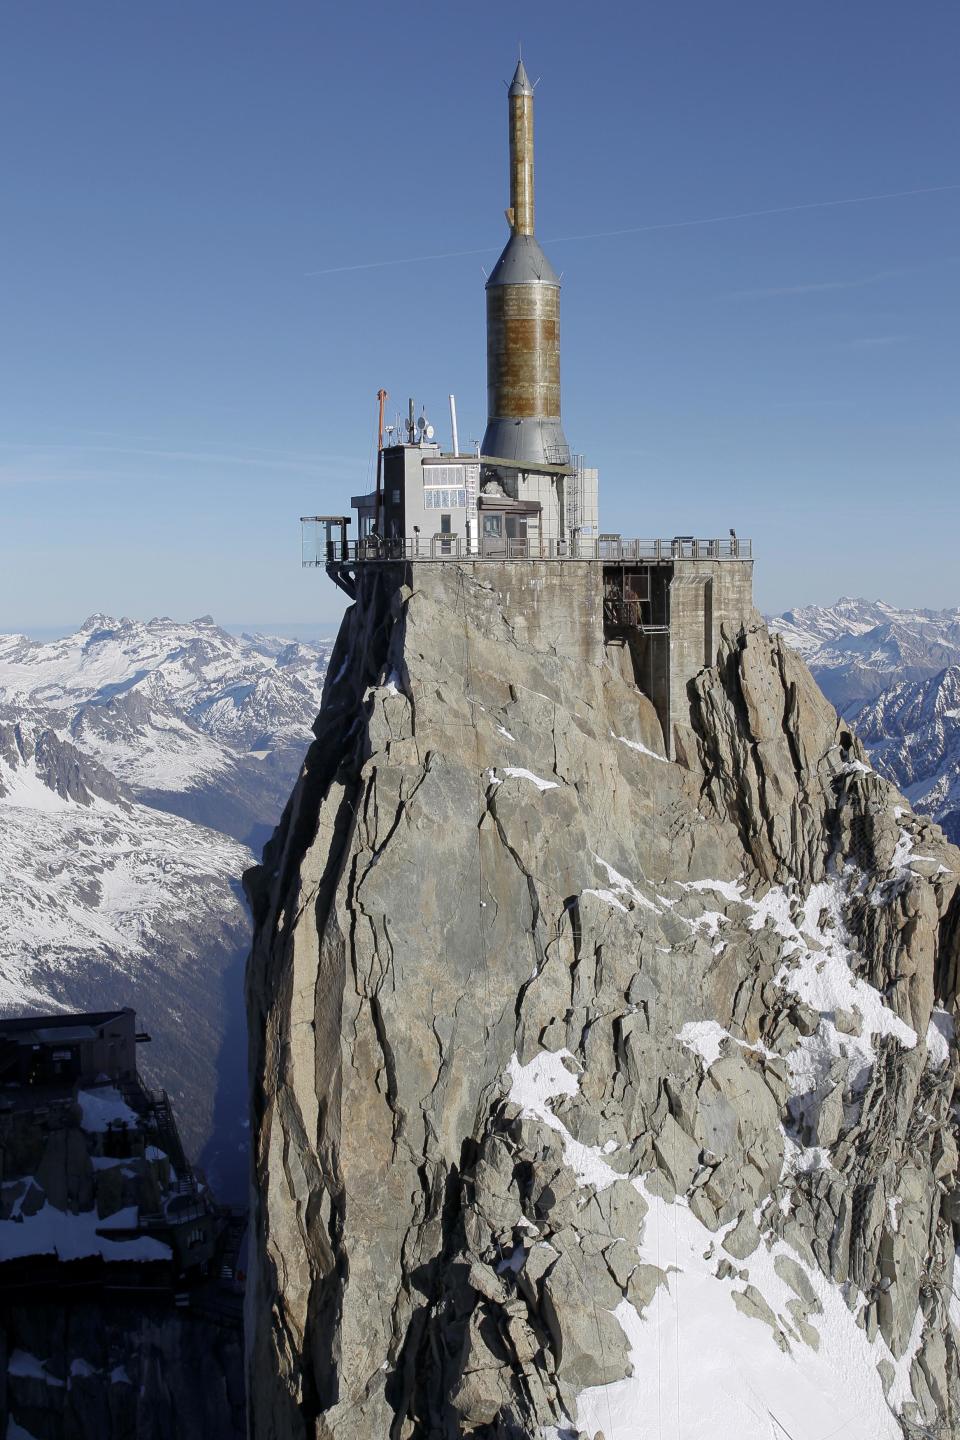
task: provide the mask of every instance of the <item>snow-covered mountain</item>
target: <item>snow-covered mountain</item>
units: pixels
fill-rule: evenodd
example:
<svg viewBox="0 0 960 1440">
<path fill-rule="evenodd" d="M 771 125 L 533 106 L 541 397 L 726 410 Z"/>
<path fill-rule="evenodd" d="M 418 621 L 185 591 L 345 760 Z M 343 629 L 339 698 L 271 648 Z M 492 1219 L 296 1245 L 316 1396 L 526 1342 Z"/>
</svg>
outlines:
<svg viewBox="0 0 960 1440">
<path fill-rule="evenodd" d="M 66 638 L 42 644 L 18 635 L 0 639 L 0 1012 L 134 1006 L 154 1039 L 142 1064 L 151 1081 L 173 1095 L 188 1145 L 228 1193 L 238 1194 L 244 1184 L 245 1054 L 242 979 L 249 929 L 238 880 L 278 818 L 302 758 L 319 703 L 329 648 L 257 636 L 233 637 L 206 618 L 194 622 L 113 620 L 98 614 Z"/>
<path fill-rule="evenodd" d="M 769 627 L 780 634 L 808 663 L 825 694 L 845 716 L 901 681 L 922 680 L 960 662 L 960 608 L 934 610 L 897 608 L 880 601 L 842 598 L 830 607 L 807 606 L 768 618 Z"/>
<path fill-rule="evenodd" d="M 143 801 L 218 829 L 258 848 L 278 818 L 318 708 L 330 645 L 300 643 L 259 636 L 232 636 L 207 617 L 184 624 L 164 618 L 143 622 L 97 615 L 91 616 L 75 634 L 45 644 L 20 636 L 0 636 L 0 704 L 49 728 L 106 767 Z"/>
<path fill-rule="evenodd" d="M 935 817 L 955 843 L 960 841 L 960 665 L 953 665 L 925 681 L 902 682 L 866 704 L 852 718 L 856 730 L 869 749 L 874 766 L 901 789 L 918 811 Z"/>
<path fill-rule="evenodd" d="M 938 610 L 897 608 L 882 601 L 842 598 L 830 607 L 806 606 L 768 619 L 768 625 L 804 657 L 824 692 L 859 733 L 877 770 L 898 785 L 917 810 L 936 819 L 954 841 L 960 841 L 960 608 Z"/>
</svg>

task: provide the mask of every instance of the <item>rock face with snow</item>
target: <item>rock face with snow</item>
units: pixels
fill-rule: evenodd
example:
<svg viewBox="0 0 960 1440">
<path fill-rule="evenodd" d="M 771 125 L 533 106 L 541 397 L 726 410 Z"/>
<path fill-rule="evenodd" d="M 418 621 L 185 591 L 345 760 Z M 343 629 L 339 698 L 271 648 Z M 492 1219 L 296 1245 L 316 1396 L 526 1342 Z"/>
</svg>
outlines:
<svg viewBox="0 0 960 1440">
<path fill-rule="evenodd" d="M 43 644 L 18 635 L 0 637 L 0 704 L 17 719 L 49 729 L 110 772 L 142 801 L 221 831 L 257 849 L 270 832 L 298 768 L 303 745 L 318 704 L 329 646 L 226 633 L 208 617 L 184 624 L 162 617 L 145 622 L 94 615 L 73 635 Z"/>
<path fill-rule="evenodd" d="M 761 627 L 724 639 L 715 664 L 692 682 L 690 768 L 664 761 L 656 716 L 599 633 L 573 646 L 569 621 L 539 593 L 534 624 L 493 568 L 446 565 L 365 573 L 335 649 L 313 746 L 262 867 L 247 878 L 258 927 L 247 979 L 254 1081 L 255 1231 L 248 1382 L 254 1440 L 544 1436 L 632 1440 L 648 1432 L 716 1440 L 768 1440 L 772 1433 L 876 1438 L 959 1433 L 960 1285 L 954 1278 L 956 1227 L 960 1226 L 954 1024 L 960 956 L 960 854 L 875 771 L 793 652 Z"/>
</svg>

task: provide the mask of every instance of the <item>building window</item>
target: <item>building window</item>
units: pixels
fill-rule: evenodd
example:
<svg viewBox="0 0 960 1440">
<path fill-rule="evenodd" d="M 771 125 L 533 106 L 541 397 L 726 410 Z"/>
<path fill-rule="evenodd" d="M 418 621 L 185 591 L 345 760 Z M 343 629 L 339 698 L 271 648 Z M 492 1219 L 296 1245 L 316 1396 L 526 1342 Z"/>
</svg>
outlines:
<svg viewBox="0 0 960 1440">
<path fill-rule="evenodd" d="M 470 503 L 470 471 L 477 467 L 467 467 L 461 464 L 432 464 L 422 466 L 424 493 L 424 507 L 441 509 L 464 508 Z"/>
<path fill-rule="evenodd" d="M 460 465 L 439 464 L 441 465 L 424 465 L 423 470 L 424 487 L 448 486 L 461 487 L 465 486 L 465 467 Z"/>
<path fill-rule="evenodd" d="M 452 533 L 451 522 L 451 514 L 442 514 L 440 517 L 440 534 L 448 535 Z"/>
<path fill-rule="evenodd" d="M 392 492 L 392 505 L 399 506 L 401 497 L 401 493 L 399 489 L 394 489 Z"/>
<path fill-rule="evenodd" d="M 467 502 L 467 492 L 465 487 L 456 488 L 425 486 L 424 491 L 424 508 L 453 509 L 451 508 L 466 508 Z M 454 467 L 435 467 L 439 468 L 456 468 Z"/>
</svg>

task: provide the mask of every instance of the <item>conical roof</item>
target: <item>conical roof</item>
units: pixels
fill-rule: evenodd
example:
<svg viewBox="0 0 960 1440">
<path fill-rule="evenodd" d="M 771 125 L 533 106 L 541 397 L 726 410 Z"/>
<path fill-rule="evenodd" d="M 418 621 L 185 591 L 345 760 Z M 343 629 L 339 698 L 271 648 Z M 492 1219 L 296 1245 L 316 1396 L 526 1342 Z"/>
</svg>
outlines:
<svg viewBox="0 0 960 1440">
<path fill-rule="evenodd" d="M 486 283 L 485 289 L 510 285 L 545 285 L 559 288 L 561 281 L 533 235 L 512 234 L 506 246 Z"/>
<path fill-rule="evenodd" d="M 517 66 L 509 91 L 510 96 L 521 95 L 533 95 L 533 88 L 529 81 L 522 59 L 520 59 Z"/>
</svg>

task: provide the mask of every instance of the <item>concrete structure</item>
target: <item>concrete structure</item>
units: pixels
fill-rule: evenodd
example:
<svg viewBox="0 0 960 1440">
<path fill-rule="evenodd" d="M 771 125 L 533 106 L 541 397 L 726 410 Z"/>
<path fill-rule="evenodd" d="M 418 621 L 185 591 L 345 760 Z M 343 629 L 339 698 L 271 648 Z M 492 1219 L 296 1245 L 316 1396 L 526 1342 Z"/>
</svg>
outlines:
<svg viewBox="0 0 960 1440">
<path fill-rule="evenodd" d="M 430 441 L 420 440 L 386 447 L 383 452 L 382 536 L 389 541 L 410 537 L 428 554 L 431 539 L 458 538 L 466 554 L 476 548 L 478 534 L 477 501 L 481 466 L 478 457 L 441 453 L 440 446 Z M 357 510 L 359 539 L 364 542 L 376 537 L 376 491 L 352 498 L 351 504 Z"/>
<path fill-rule="evenodd" d="M 699 670 L 715 662 L 722 628 L 733 634 L 752 618 L 752 549 L 749 540 L 677 536 L 667 540 L 629 540 L 599 531 L 598 472 L 570 453 L 560 418 L 559 280 L 534 235 L 533 90 L 521 61 L 509 89 L 510 238 L 486 285 L 488 421 L 479 454 L 443 453 L 424 417 L 416 424 L 411 400 L 405 440 L 381 450 L 383 489 L 352 498 L 358 521 L 357 540 L 347 541 L 348 516 L 304 517 L 304 564 L 324 565 L 333 580 L 353 598 L 357 591 L 359 568 L 367 564 L 483 566 L 483 583 L 508 596 L 516 628 L 544 625 L 586 660 L 617 649 L 639 688 L 652 700 L 660 720 L 666 755 L 684 760 L 690 753 L 688 686 Z"/>
<path fill-rule="evenodd" d="M 137 1068 L 136 1045 L 151 1038 L 136 1029 L 136 1015 L 131 1008 L 107 1012 L 20 1017 L 0 1020 L 0 1084 L 26 1087 L 93 1082 L 102 1077 L 115 1081 L 133 1077 Z"/>
<path fill-rule="evenodd" d="M 171 1258 L 154 1264 L 149 1285 L 172 1286 L 186 1274 L 204 1274 L 213 1260 L 226 1220 L 201 1174 L 189 1163 L 167 1093 L 148 1090 L 137 1070 L 137 1046 L 151 1038 L 137 1027 L 135 1010 L 127 1007 L 115 1011 L 0 1018 L 0 1172 L 6 1177 L 30 1175 L 32 1163 L 45 1178 L 46 1198 L 58 1209 L 80 1211 L 95 1197 L 108 1227 L 96 1233 L 114 1244 L 148 1238 L 169 1246 Z M 110 1283 L 139 1284 L 141 1259 L 132 1268 L 113 1262 L 93 1240 L 90 1253 L 63 1265 L 56 1251 L 11 1260 L 0 1251 L 0 1283 L 9 1286 L 38 1279 L 48 1286 Z M 102 1103 L 107 1118 L 84 1129 L 80 1099 Z M 57 1158 L 38 1163 L 38 1157 L 48 1143 Z M 130 1225 L 120 1225 L 113 1214 L 121 1210 L 130 1215 Z M 49 1175 L 56 1176 L 58 1189 L 51 1194 Z"/>
<path fill-rule="evenodd" d="M 550 544 L 597 536 L 597 472 L 572 458 L 561 420 L 560 351 L 560 280 L 534 236 L 534 173 L 533 90 L 521 59 L 508 92 L 510 176 L 510 205 L 505 213 L 512 233 L 486 285 L 488 420 L 482 444 L 481 533 L 491 545 L 519 539 L 535 515 L 538 538 Z"/>
</svg>

